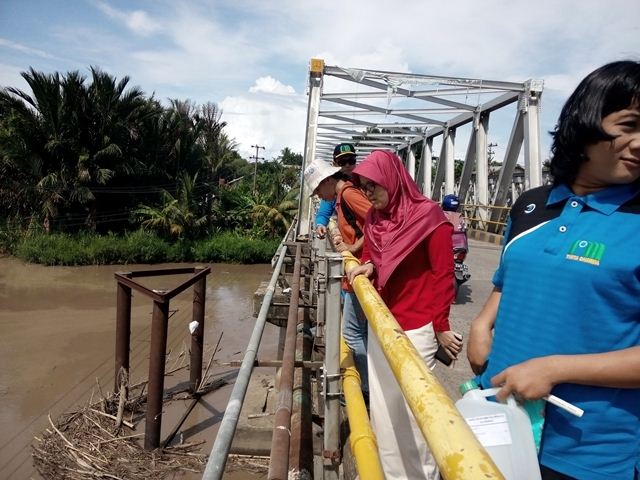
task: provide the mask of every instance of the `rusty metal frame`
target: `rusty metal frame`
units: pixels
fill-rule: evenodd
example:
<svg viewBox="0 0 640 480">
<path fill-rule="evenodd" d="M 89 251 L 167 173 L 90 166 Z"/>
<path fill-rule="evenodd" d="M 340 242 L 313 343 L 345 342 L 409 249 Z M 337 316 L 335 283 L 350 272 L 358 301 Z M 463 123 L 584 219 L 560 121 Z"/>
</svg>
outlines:
<svg viewBox="0 0 640 480">
<path fill-rule="evenodd" d="M 190 370 L 190 390 L 195 394 L 202 379 L 202 363 L 204 336 L 204 320 L 206 288 L 206 276 L 211 273 L 211 267 L 180 267 L 176 268 L 118 272 L 114 274 L 117 284 L 116 341 L 115 366 L 115 392 L 119 391 L 120 386 L 118 380 L 121 367 L 128 373 L 130 366 L 131 298 L 131 291 L 135 290 L 149 297 L 153 300 L 147 405 L 144 448 L 148 450 L 159 448 L 160 442 L 167 337 L 170 300 L 188 288 L 194 285 L 193 310 L 193 320 L 197 321 L 198 325 L 191 338 Z M 194 274 L 170 291 L 150 289 L 138 283 L 134 278 L 172 275 Z"/>
</svg>

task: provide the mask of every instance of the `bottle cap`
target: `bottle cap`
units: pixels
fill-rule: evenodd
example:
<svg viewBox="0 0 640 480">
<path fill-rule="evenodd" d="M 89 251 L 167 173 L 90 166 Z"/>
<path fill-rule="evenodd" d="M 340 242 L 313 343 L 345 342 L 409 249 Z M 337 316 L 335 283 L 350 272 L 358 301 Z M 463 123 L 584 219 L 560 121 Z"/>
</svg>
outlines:
<svg viewBox="0 0 640 480">
<path fill-rule="evenodd" d="M 480 387 L 479 386 L 475 380 L 468 380 L 459 385 L 459 391 L 462 396 L 464 396 L 467 392 L 471 390 L 477 389 Z"/>
</svg>

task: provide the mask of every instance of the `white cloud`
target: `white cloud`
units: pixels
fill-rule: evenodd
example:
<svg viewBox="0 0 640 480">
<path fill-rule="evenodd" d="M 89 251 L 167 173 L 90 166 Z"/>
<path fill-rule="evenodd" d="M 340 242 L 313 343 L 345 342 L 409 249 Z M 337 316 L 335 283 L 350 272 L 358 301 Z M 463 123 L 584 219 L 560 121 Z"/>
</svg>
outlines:
<svg viewBox="0 0 640 480">
<path fill-rule="evenodd" d="M 51 59 L 55 57 L 47 52 L 20 44 L 4 38 L 0 38 L 0 47 L 5 47 L 25 54 L 30 56 L 34 56 Z"/>
<path fill-rule="evenodd" d="M 276 157 L 285 146 L 296 152 L 302 152 L 304 143 L 307 102 L 306 96 L 293 93 L 288 90 L 286 95 L 274 95 L 270 92 L 253 90 L 243 95 L 226 97 L 220 104 L 223 113 L 222 117 L 228 124 L 226 132 L 238 142 L 241 155 L 246 158 L 256 153 L 250 146 L 256 144 L 265 147 L 264 156 L 267 160 Z M 279 81 L 269 77 L 280 85 Z"/>
<path fill-rule="evenodd" d="M 258 92 L 270 93 L 280 95 L 288 95 L 295 94 L 295 89 L 291 86 L 283 84 L 279 81 L 270 76 L 258 78 L 253 86 L 249 90 L 250 93 L 260 93 Z"/>
<path fill-rule="evenodd" d="M 55 68 L 62 71 L 96 65 L 119 77 L 130 75 L 133 83 L 163 100 L 169 97 L 190 98 L 198 102 L 219 101 L 235 137 L 243 143 L 271 144 L 275 155 L 284 145 L 302 151 L 306 108 L 305 87 L 309 58 L 324 58 L 326 65 L 514 81 L 538 78 L 545 80 L 541 132 L 550 131 L 565 98 L 585 74 L 608 61 L 630 56 L 637 58 L 640 51 L 640 3 L 626 0 L 538 0 L 534 6 L 523 0 L 462 0 L 445 4 L 422 0 L 406 0 L 398 7 L 376 0 L 326 0 L 322 2 L 243 0 L 185 0 L 180 2 L 131 0 L 127 5 L 130 10 L 115 8 L 124 3 L 91 0 L 94 12 L 100 11 L 98 23 L 77 23 L 72 14 L 52 25 L 51 45 L 4 33 L 0 61 L 12 65 L 23 65 L 2 50 L 34 56 L 33 65 L 52 71 L 53 62 L 36 61 L 45 50 L 61 52 L 73 60 L 57 62 Z M 33 23 L 22 31 L 37 30 Z M 350 83 L 346 89 L 363 88 Z"/>
<path fill-rule="evenodd" d="M 158 22 L 150 18 L 149 14 L 143 10 L 123 11 L 119 10 L 102 1 L 96 1 L 95 4 L 101 11 L 111 18 L 116 20 L 124 24 L 134 33 L 138 35 L 147 36 L 159 30 L 160 26 Z"/>
</svg>

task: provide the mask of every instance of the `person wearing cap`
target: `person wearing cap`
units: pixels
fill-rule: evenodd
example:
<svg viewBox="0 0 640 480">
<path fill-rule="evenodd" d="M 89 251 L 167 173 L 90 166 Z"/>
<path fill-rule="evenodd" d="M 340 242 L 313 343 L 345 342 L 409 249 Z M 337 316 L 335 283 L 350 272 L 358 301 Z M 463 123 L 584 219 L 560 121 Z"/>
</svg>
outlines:
<svg viewBox="0 0 640 480">
<path fill-rule="evenodd" d="M 347 175 L 340 166 L 331 166 L 320 163 L 313 163 L 304 170 L 304 179 L 312 195 L 317 195 L 324 201 L 335 201 L 338 220 L 338 228 L 341 239 L 334 245 L 339 252 L 348 251 L 359 259 L 364 241 L 363 228 L 366 216 L 372 204 L 359 189 L 353 186 Z M 342 332 L 345 341 L 352 351 L 357 369 L 361 379 L 361 386 L 366 402 L 368 402 L 367 344 L 368 330 L 366 318 L 355 294 L 348 282 L 343 277 L 342 288 L 344 295 Z"/>
<path fill-rule="evenodd" d="M 355 167 L 356 159 L 355 147 L 349 143 L 340 143 L 334 148 L 333 157 L 333 165 L 341 167 L 343 172 L 350 176 L 352 171 Z M 316 234 L 322 239 L 326 233 L 328 223 L 335 210 L 335 200 L 329 201 L 321 200 L 320 205 L 316 214 Z"/>
</svg>

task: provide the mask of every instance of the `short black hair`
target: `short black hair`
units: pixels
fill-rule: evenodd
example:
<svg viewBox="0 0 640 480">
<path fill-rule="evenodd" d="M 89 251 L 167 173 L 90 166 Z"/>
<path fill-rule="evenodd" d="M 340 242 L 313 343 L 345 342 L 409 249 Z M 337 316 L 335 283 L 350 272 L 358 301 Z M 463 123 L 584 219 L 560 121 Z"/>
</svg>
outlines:
<svg viewBox="0 0 640 480">
<path fill-rule="evenodd" d="M 350 176 L 344 172 L 340 171 L 338 171 L 331 176 L 337 180 L 350 181 L 352 180 Z"/>
<path fill-rule="evenodd" d="M 598 68 L 583 79 L 562 108 L 556 127 L 551 133 L 552 137 L 550 171 L 556 185 L 562 183 L 570 185 L 575 181 L 581 164 L 589 160 L 584 152 L 586 146 L 605 140 L 614 139 L 602 129 L 602 119 L 613 112 L 622 110 L 640 101 L 640 61 L 625 60 L 610 63 Z"/>
</svg>

